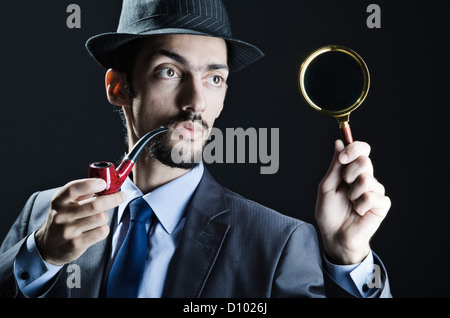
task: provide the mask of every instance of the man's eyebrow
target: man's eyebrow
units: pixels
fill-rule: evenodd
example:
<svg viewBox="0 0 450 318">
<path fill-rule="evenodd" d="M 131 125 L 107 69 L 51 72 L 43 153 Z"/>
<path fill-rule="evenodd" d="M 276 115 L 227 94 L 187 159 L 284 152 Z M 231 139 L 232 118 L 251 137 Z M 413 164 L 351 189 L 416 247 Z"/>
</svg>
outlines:
<svg viewBox="0 0 450 318">
<path fill-rule="evenodd" d="M 188 64 L 187 60 L 182 56 L 174 52 L 169 51 L 164 49 L 160 49 L 156 51 L 147 59 L 150 60 L 155 57 L 160 55 L 169 57 L 170 58 L 185 66 L 189 65 Z"/>
<path fill-rule="evenodd" d="M 170 58 L 183 65 L 184 66 L 189 66 L 189 63 L 186 58 L 185 58 L 177 53 L 163 49 L 159 49 L 156 51 L 148 57 L 147 61 L 149 61 L 155 57 L 160 56 L 165 56 Z M 226 64 L 222 64 L 218 63 L 220 64 L 211 64 L 207 65 L 206 69 L 209 70 L 217 70 L 224 69 L 228 70 L 228 65 Z"/>
<path fill-rule="evenodd" d="M 210 70 L 217 70 L 224 69 L 228 70 L 228 65 L 226 64 L 210 64 L 212 65 L 208 65 L 207 69 Z"/>
</svg>

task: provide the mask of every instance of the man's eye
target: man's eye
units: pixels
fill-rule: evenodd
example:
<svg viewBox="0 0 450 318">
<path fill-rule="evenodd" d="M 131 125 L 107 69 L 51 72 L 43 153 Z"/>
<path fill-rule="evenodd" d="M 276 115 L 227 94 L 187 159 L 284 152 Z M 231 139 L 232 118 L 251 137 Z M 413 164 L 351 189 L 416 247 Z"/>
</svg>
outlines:
<svg viewBox="0 0 450 318">
<path fill-rule="evenodd" d="M 174 78 L 179 77 L 177 73 L 173 69 L 169 67 L 166 67 L 157 72 L 157 76 L 158 75 L 163 78 Z"/>
<path fill-rule="evenodd" d="M 208 78 L 208 82 L 212 85 L 216 86 L 220 86 L 223 82 L 224 78 L 218 75 L 213 75 Z"/>
</svg>

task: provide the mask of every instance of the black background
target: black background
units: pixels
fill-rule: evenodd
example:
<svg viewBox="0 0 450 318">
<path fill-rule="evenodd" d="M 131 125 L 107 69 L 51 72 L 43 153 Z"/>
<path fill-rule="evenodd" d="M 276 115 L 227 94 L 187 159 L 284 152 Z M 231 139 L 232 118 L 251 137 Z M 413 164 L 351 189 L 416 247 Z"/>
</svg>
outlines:
<svg viewBox="0 0 450 318">
<path fill-rule="evenodd" d="M 234 35 L 260 47 L 267 56 L 246 69 L 231 76 L 224 110 L 215 125 L 220 128 L 280 128 L 280 165 L 278 173 L 271 175 L 260 175 L 260 164 L 211 164 L 208 168 L 221 183 L 244 196 L 284 213 L 315 224 L 313 215 L 317 185 L 327 169 L 333 152 L 333 142 L 339 135 L 336 120 L 316 113 L 307 107 L 298 91 L 297 78 L 300 62 L 313 50 L 326 44 L 338 44 L 350 47 L 359 53 L 369 66 L 372 82 L 368 97 L 361 107 L 352 114 L 351 121 L 354 138 L 371 144 L 376 177 L 384 184 L 392 201 L 390 212 L 372 241 L 372 247 L 383 260 L 388 270 L 393 294 L 397 297 L 450 297 L 449 250 L 450 232 L 447 228 L 450 220 L 447 199 L 449 195 L 448 114 L 447 85 L 449 30 L 444 1 L 328 0 L 290 1 L 282 0 L 225 0 Z M 123 132 L 118 116 L 106 99 L 104 89 L 104 70 L 85 52 L 84 43 L 92 35 L 116 29 L 121 1 L 104 0 L 38 1 L 16 0 L 2 3 L 0 14 L 0 77 L 2 171 L 0 241 L 2 240 L 27 199 L 35 191 L 60 186 L 72 180 L 86 177 L 88 164 L 98 160 L 118 161 L 123 153 Z M 81 29 L 68 29 L 66 8 L 71 2 L 81 6 Z M 366 8 L 371 2 L 381 6 L 381 29 L 368 29 Z"/>
</svg>

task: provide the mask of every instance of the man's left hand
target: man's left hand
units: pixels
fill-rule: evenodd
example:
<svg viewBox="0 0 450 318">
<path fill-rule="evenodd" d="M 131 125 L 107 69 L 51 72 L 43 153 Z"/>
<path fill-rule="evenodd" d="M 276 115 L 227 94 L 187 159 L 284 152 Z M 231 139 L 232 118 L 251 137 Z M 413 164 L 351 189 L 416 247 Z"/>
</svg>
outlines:
<svg viewBox="0 0 450 318">
<path fill-rule="evenodd" d="M 384 186 L 376 180 L 373 174 L 373 165 L 369 158 L 370 147 L 367 143 L 355 141 L 344 148 L 342 141 L 338 139 L 335 144 L 335 153 L 330 166 L 325 176 L 319 185 L 316 205 L 315 216 L 318 223 L 327 257 L 333 263 L 343 265 L 361 263 L 370 251 L 369 241 L 378 228 L 390 209 L 391 201 L 385 194 Z"/>
</svg>

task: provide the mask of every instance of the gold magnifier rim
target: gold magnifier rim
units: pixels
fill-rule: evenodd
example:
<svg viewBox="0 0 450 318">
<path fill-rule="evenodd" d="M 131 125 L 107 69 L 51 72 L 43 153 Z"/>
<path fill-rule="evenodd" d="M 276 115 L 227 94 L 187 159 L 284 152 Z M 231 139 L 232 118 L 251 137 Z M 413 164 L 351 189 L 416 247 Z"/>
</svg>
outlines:
<svg viewBox="0 0 450 318">
<path fill-rule="evenodd" d="M 335 117 L 339 117 L 347 115 L 354 110 L 360 106 L 365 99 L 369 91 L 370 85 L 370 74 L 367 65 L 360 55 L 353 50 L 347 47 L 339 45 L 326 45 L 314 51 L 305 59 L 300 68 L 299 77 L 299 87 L 303 97 L 310 106 L 316 110 L 327 115 Z M 356 60 L 360 66 L 363 74 L 364 80 L 363 88 L 361 93 L 357 100 L 353 104 L 346 108 L 338 111 L 331 111 L 324 109 L 318 105 L 315 104 L 309 97 L 306 91 L 305 86 L 304 80 L 307 69 L 311 62 L 318 56 L 331 51 L 337 51 L 342 52 L 347 54 Z"/>
</svg>

